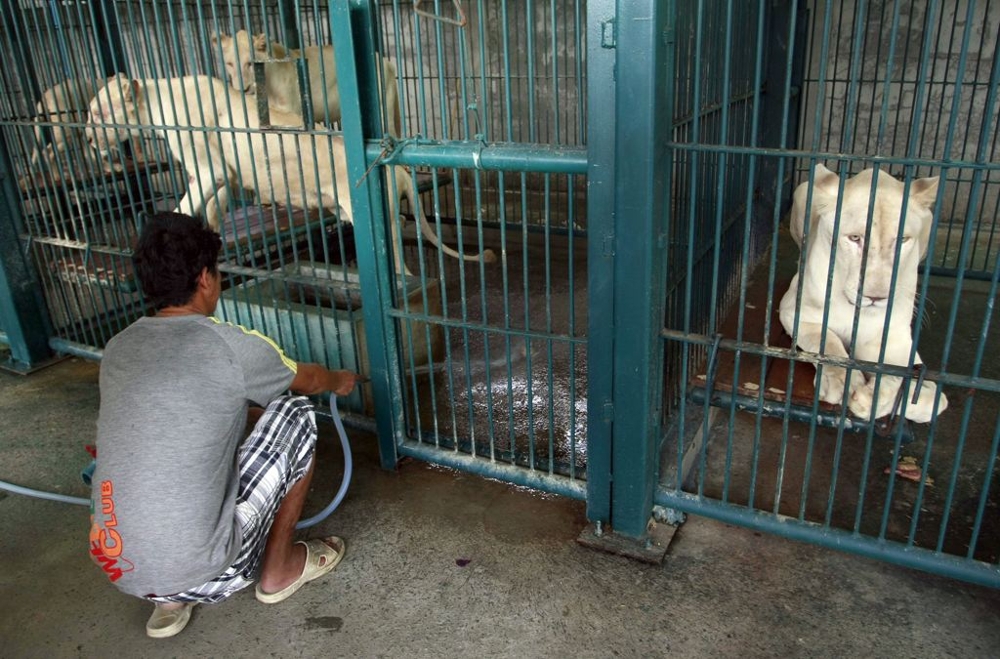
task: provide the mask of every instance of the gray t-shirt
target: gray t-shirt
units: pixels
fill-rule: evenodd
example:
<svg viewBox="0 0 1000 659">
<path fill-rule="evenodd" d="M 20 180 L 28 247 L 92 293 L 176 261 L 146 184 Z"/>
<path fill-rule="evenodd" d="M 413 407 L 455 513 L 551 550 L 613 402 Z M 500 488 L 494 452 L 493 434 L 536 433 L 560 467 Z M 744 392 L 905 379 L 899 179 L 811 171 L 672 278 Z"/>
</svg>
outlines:
<svg viewBox="0 0 1000 659">
<path fill-rule="evenodd" d="M 200 315 L 142 318 L 113 338 L 105 348 L 100 371 L 101 401 L 97 433 L 97 464 L 93 479 L 90 554 L 119 590 L 136 596 L 171 595 L 200 585 L 220 575 L 233 562 L 241 547 L 241 536 L 234 514 L 237 490 L 236 450 L 244 435 L 248 400 L 263 406 L 289 388 L 297 368 L 271 340 L 254 331 Z"/>
</svg>

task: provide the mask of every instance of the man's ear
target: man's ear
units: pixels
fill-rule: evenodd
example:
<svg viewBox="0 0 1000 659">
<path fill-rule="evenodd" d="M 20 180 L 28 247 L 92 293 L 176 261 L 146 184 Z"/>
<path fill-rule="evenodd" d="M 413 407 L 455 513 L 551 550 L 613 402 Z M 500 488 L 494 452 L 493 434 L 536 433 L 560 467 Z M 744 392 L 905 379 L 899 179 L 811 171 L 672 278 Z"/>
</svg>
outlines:
<svg viewBox="0 0 1000 659">
<path fill-rule="evenodd" d="M 198 277 L 197 284 L 199 288 L 210 288 L 212 285 L 212 274 L 209 268 L 207 266 L 203 268 Z"/>
</svg>

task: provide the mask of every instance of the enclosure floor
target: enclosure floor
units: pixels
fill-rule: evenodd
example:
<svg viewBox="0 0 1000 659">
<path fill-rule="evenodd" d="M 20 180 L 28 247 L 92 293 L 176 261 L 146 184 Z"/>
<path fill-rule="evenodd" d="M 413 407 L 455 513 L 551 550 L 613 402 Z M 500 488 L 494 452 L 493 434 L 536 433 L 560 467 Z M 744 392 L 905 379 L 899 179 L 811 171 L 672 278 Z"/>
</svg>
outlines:
<svg viewBox="0 0 1000 659">
<path fill-rule="evenodd" d="M 510 247 L 499 261 L 480 270 L 478 264 L 459 265 L 448 257 L 440 274 L 444 289 L 443 302 L 448 318 L 479 321 L 485 316 L 490 333 L 449 329 L 433 376 L 407 380 L 412 434 L 423 435 L 436 431 L 443 440 L 474 438 L 479 453 L 536 465 L 569 475 L 571 467 L 582 472 L 586 462 L 587 386 L 587 354 L 585 345 L 572 343 L 564 337 L 584 337 L 587 325 L 587 286 L 586 245 L 578 237 L 574 255 L 566 249 L 564 237 L 546 253 L 535 242 L 533 249 L 523 250 L 520 233 L 509 238 Z M 526 337 L 527 330 L 561 337 L 553 340 Z M 509 335 L 501 330 L 507 322 L 512 329 Z"/>
<path fill-rule="evenodd" d="M 1000 592 L 692 517 L 679 530 L 662 566 L 650 566 L 583 548 L 574 541 L 585 524 L 585 505 L 406 460 L 395 472 L 379 469 L 374 437 L 352 431 L 356 475 L 343 506 L 307 536 L 335 533 L 347 538 L 348 556 L 333 574 L 308 585 L 281 606 L 261 605 L 247 589 L 221 605 L 197 607 L 188 629 L 174 639 L 148 640 L 143 630 L 151 605 L 116 592 L 86 555 L 88 509 L 13 495 L 0 496 L 0 561 L 0 634 L 3 657 L 491 657 L 578 657 L 993 656 L 1000 645 Z M 98 404 L 97 365 L 71 359 L 25 378 L 0 372 L 0 479 L 86 497 L 79 473 L 87 459 L 82 445 L 93 442 Z M 320 509 L 332 494 L 342 462 L 328 426 L 322 427 L 318 470 L 308 512 Z"/>
</svg>

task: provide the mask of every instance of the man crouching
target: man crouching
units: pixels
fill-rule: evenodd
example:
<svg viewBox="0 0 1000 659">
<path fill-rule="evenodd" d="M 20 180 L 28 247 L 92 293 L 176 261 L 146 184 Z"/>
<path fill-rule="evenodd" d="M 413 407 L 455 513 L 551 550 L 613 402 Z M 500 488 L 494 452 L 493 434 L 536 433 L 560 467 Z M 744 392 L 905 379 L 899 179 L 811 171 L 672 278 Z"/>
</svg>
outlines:
<svg viewBox="0 0 1000 659">
<path fill-rule="evenodd" d="M 350 394 L 359 378 L 355 373 L 290 360 L 268 337 L 212 317 L 222 289 L 217 263 L 221 238 L 193 217 L 171 213 L 158 213 L 145 224 L 132 259 L 145 297 L 156 307 L 156 315 L 141 318 L 112 339 L 105 348 L 99 379 L 101 399 L 97 433 L 97 460 L 92 497 L 91 556 L 119 590 L 156 603 L 145 630 L 153 638 L 171 637 L 184 629 L 195 604 L 220 602 L 259 578 L 255 597 L 265 603 L 281 602 L 306 583 L 331 571 L 344 557 L 345 543 L 336 537 L 293 543 L 292 538 L 312 476 L 317 429 L 312 406 L 305 397 L 282 395 L 288 390 L 302 394 Z M 265 408 L 248 437 L 244 438 L 249 402 Z"/>
</svg>

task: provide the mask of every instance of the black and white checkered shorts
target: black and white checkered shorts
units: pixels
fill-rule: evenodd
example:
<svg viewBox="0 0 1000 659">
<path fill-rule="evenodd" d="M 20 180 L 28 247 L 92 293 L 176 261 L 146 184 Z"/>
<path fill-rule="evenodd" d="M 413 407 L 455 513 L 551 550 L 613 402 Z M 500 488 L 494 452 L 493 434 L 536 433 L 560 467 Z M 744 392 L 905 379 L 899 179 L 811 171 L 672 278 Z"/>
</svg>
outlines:
<svg viewBox="0 0 1000 659">
<path fill-rule="evenodd" d="M 317 427 L 312 405 L 306 397 L 281 396 L 269 404 L 253 430 L 239 448 L 238 455 L 239 483 L 235 515 L 240 524 L 242 537 L 241 549 L 232 565 L 216 578 L 202 585 L 180 593 L 166 596 L 151 596 L 146 599 L 157 603 L 186 602 L 217 603 L 253 583 L 257 578 L 272 522 L 286 494 L 307 472 L 311 465 L 315 450 Z"/>
</svg>

